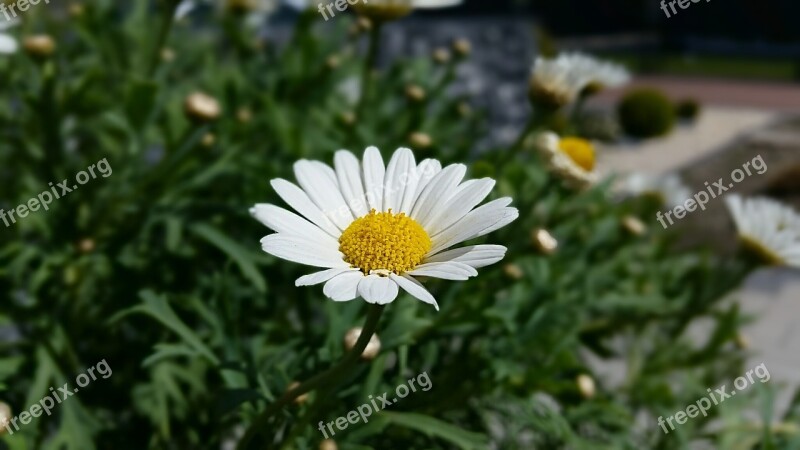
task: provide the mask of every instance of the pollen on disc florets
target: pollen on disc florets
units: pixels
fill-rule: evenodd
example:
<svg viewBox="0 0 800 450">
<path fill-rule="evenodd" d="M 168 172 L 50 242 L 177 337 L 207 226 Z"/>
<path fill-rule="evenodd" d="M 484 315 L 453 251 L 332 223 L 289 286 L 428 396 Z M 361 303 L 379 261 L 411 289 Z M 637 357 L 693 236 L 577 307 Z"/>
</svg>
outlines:
<svg viewBox="0 0 800 450">
<path fill-rule="evenodd" d="M 594 148 L 590 142 L 584 139 L 572 137 L 561 138 L 559 145 L 559 149 L 568 156 L 580 167 L 587 171 L 593 171 L 595 164 L 595 153 Z"/>
<path fill-rule="evenodd" d="M 366 215 L 353 221 L 350 225 L 342 234 L 339 240 L 340 245 L 339 250 L 343 253 L 345 261 L 369 275 L 373 270 L 389 271 L 398 274 L 411 270 L 422 262 L 423 258 L 430 250 L 432 245 L 430 237 L 421 225 L 403 213 L 393 214 L 391 209 L 387 212 L 377 212 L 373 209 Z"/>
</svg>

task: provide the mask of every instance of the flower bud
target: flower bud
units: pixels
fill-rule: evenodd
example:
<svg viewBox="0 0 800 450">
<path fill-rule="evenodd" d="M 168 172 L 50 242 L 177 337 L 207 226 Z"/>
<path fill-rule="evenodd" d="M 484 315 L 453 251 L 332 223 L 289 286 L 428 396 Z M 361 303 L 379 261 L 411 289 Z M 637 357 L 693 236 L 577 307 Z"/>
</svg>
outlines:
<svg viewBox="0 0 800 450">
<path fill-rule="evenodd" d="M 643 235 L 647 230 L 646 225 L 638 218 L 634 216 L 625 216 L 622 220 L 622 225 L 624 229 L 633 235 L 638 236 Z"/>
<path fill-rule="evenodd" d="M 466 118 L 472 115 L 473 111 L 472 108 L 469 103 L 465 101 L 462 101 L 458 103 L 457 107 L 457 111 L 460 116 Z"/>
<path fill-rule="evenodd" d="M 12 419 L 12 411 L 9 405 L 3 402 L 0 402 L 0 436 L 7 432 L 11 425 L 10 422 Z"/>
<path fill-rule="evenodd" d="M 308 392 L 303 394 L 295 398 L 294 403 L 299 405 L 305 403 L 309 396 Z M 286 392 L 292 391 L 294 389 L 300 386 L 301 385 L 300 383 L 295 381 L 295 382 L 290 383 L 287 387 Z"/>
<path fill-rule="evenodd" d="M 81 17 L 85 13 L 85 9 L 83 4 L 81 3 L 70 3 L 68 7 L 68 13 L 70 17 L 75 18 Z"/>
<path fill-rule="evenodd" d="M 330 55 L 326 60 L 325 64 L 328 69 L 330 70 L 334 70 L 338 68 L 340 66 L 341 62 L 340 58 L 336 55 Z"/>
<path fill-rule="evenodd" d="M 737 333 L 737 334 L 734 341 L 737 348 L 741 350 L 748 350 L 750 347 L 750 343 L 749 339 L 745 335 L 741 333 Z"/>
<path fill-rule="evenodd" d="M 360 15 L 373 21 L 386 22 L 399 19 L 411 13 L 413 5 L 411 0 L 370 0 L 367 2 L 360 1 L 350 5 Z"/>
<path fill-rule="evenodd" d="M 373 334 L 361 355 L 361 358 L 365 360 L 372 360 L 377 356 L 381 348 L 381 343 L 377 335 L 378 334 Z M 361 327 L 356 327 L 351 329 L 345 334 L 344 341 L 344 345 L 347 352 L 352 351 L 355 347 L 362 331 Z"/>
<path fill-rule="evenodd" d="M 333 439 L 326 439 L 321 442 L 319 446 L 319 450 L 338 450 L 338 447 L 336 443 Z"/>
<path fill-rule="evenodd" d="M 161 60 L 168 63 L 174 61 L 176 56 L 174 50 L 170 49 L 172 48 L 165 47 L 161 50 L 160 54 Z"/>
<path fill-rule="evenodd" d="M 201 145 L 208 148 L 213 146 L 216 142 L 216 136 L 212 133 L 207 133 L 202 137 L 201 144 Z"/>
<path fill-rule="evenodd" d="M 461 58 L 465 58 L 469 56 L 471 52 L 471 45 L 470 41 L 464 38 L 459 38 L 454 41 L 452 45 L 453 50 L 456 55 Z"/>
<path fill-rule="evenodd" d="M 236 116 L 238 121 L 242 123 L 249 123 L 252 119 L 252 112 L 249 108 L 245 107 L 242 107 L 237 110 L 237 112 Z"/>
<path fill-rule="evenodd" d="M 546 230 L 542 229 L 537 229 L 532 231 L 531 235 L 534 246 L 541 252 L 547 255 L 553 254 L 557 250 L 558 244 L 557 240 Z"/>
<path fill-rule="evenodd" d="M 367 17 L 361 16 L 359 16 L 356 23 L 357 27 L 360 32 L 365 32 L 369 31 L 373 28 L 373 24 L 371 20 Z"/>
<path fill-rule="evenodd" d="M 408 85 L 405 89 L 405 94 L 408 99 L 414 102 L 420 102 L 424 101 L 426 97 L 426 93 L 424 89 L 417 85 Z"/>
<path fill-rule="evenodd" d="M 78 242 L 77 246 L 79 251 L 83 253 L 89 253 L 93 252 L 96 246 L 95 241 L 90 238 L 84 238 Z"/>
<path fill-rule="evenodd" d="M 450 62 L 451 58 L 451 54 L 447 49 L 443 48 L 439 48 L 434 51 L 432 56 L 434 61 L 438 64 L 446 64 Z"/>
<path fill-rule="evenodd" d="M 356 117 L 354 113 L 350 112 L 344 112 L 339 115 L 339 119 L 342 124 L 349 127 L 354 125 L 356 122 Z"/>
<path fill-rule="evenodd" d="M 412 147 L 416 149 L 425 149 L 431 147 L 433 144 L 432 138 L 428 134 L 420 132 L 414 132 L 409 137 L 409 141 Z"/>
<path fill-rule="evenodd" d="M 51 56 L 54 52 L 56 47 L 55 41 L 48 35 L 43 34 L 41 35 L 35 35 L 27 37 L 23 40 L 23 47 L 28 54 L 35 57 L 44 58 Z"/>
<path fill-rule="evenodd" d="M 513 280 L 519 280 L 524 278 L 524 272 L 522 268 L 516 264 L 511 263 L 504 265 L 503 270 L 507 277 Z"/>
<path fill-rule="evenodd" d="M 590 376 L 585 374 L 581 374 L 577 377 L 576 381 L 579 391 L 584 399 L 590 399 L 594 397 L 596 393 L 596 387 L 594 379 Z"/>
<path fill-rule="evenodd" d="M 221 112 L 220 106 L 216 99 L 201 92 L 196 92 L 189 95 L 186 99 L 184 105 L 185 114 L 193 121 L 202 122 L 207 122 L 215 120 L 220 116 Z"/>
</svg>

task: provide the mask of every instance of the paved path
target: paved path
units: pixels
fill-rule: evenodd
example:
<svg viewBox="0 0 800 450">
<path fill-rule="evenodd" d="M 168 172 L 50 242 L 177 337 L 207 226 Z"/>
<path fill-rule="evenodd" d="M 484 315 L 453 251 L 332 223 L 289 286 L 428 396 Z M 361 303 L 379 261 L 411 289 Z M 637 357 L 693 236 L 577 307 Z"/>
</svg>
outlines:
<svg viewBox="0 0 800 450">
<path fill-rule="evenodd" d="M 664 76 L 644 76 L 635 78 L 633 82 L 624 89 L 603 93 L 597 100 L 602 103 L 614 103 L 627 90 L 635 87 L 652 86 L 664 90 L 672 99 L 694 98 L 707 105 L 740 107 L 750 109 L 760 109 L 778 112 L 800 112 L 800 84 L 782 83 L 771 83 L 748 81 L 737 81 L 707 78 Z"/>
</svg>

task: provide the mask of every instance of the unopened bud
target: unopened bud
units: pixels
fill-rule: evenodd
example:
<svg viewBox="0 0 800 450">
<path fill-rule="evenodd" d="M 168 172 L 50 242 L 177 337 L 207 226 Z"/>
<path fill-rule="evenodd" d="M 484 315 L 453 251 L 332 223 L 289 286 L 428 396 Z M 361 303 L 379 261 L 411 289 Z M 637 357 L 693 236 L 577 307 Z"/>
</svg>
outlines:
<svg viewBox="0 0 800 450">
<path fill-rule="evenodd" d="M 201 145 L 208 148 L 208 147 L 212 147 L 216 142 L 216 136 L 212 133 L 207 133 L 202 137 L 201 144 Z"/>
<path fill-rule="evenodd" d="M 338 447 L 336 443 L 333 439 L 326 439 L 321 442 L 319 446 L 319 450 L 338 450 Z"/>
<path fill-rule="evenodd" d="M 237 109 L 237 114 L 236 116 L 238 121 L 242 123 L 249 123 L 252 119 L 252 111 L 248 108 L 244 107 Z"/>
<path fill-rule="evenodd" d="M 68 13 L 72 18 L 76 18 L 80 17 L 84 14 L 85 10 L 84 5 L 80 3 L 71 3 L 68 7 Z"/>
<path fill-rule="evenodd" d="M 558 244 L 557 240 L 546 230 L 542 229 L 537 229 L 532 231 L 531 235 L 534 246 L 541 252 L 548 255 L 553 254 L 557 250 Z"/>
<path fill-rule="evenodd" d="M 195 92 L 187 97 L 184 104 L 184 109 L 187 116 L 191 119 L 198 122 L 207 122 L 215 120 L 220 116 L 221 112 L 220 106 L 216 99 L 210 96 L 200 92 Z"/>
<path fill-rule="evenodd" d="M 625 230 L 636 236 L 643 235 L 647 231 L 647 227 L 641 220 L 634 216 L 625 216 L 622 220 L 622 224 Z"/>
<path fill-rule="evenodd" d="M 503 270 L 507 277 L 513 280 L 521 280 L 524 276 L 524 272 L 522 268 L 516 264 L 511 263 L 504 265 Z"/>
<path fill-rule="evenodd" d="M 464 58 L 470 55 L 471 51 L 471 45 L 470 41 L 464 38 L 459 38 L 454 41 L 452 46 L 453 50 L 458 57 Z"/>
<path fill-rule="evenodd" d="M 361 355 L 361 358 L 367 360 L 372 360 L 377 356 L 381 348 L 381 343 L 377 335 L 378 334 L 373 334 Z M 349 330 L 344 337 L 344 344 L 346 351 L 350 352 L 354 349 L 360 336 L 361 336 L 362 328 L 356 327 Z"/>
<path fill-rule="evenodd" d="M 596 387 L 594 379 L 590 375 L 582 374 L 577 377 L 576 381 L 579 391 L 584 399 L 590 399 L 594 397 L 596 393 Z"/>
<path fill-rule="evenodd" d="M 750 347 L 750 342 L 748 338 L 744 334 L 738 333 L 736 334 L 735 341 L 736 347 L 740 349 L 741 350 L 748 350 Z"/>
<path fill-rule="evenodd" d="M 408 85 L 405 89 L 405 94 L 408 99 L 414 102 L 420 102 L 424 101 L 426 97 L 426 93 L 424 89 L 417 85 Z"/>
<path fill-rule="evenodd" d="M 409 137 L 409 141 L 412 147 L 416 149 L 425 149 L 431 147 L 433 143 L 432 138 L 428 134 L 420 132 L 414 132 Z"/>
<path fill-rule="evenodd" d="M 295 398 L 294 403 L 299 405 L 307 401 L 309 394 L 305 393 Z M 295 382 L 290 383 L 287 387 L 286 391 L 289 392 L 293 390 L 301 385 L 300 383 L 295 381 Z"/>
<path fill-rule="evenodd" d="M 449 63 L 451 59 L 451 55 L 449 51 L 444 48 L 438 48 L 433 53 L 433 59 L 436 63 L 441 64 L 445 64 Z"/>
<path fill-rule="evenodd" d="M 83 253 L 90 253 L 95 250 L 96 245 L 94 240 L 90 238 L 85 238 L 80 240 L 77 246 L 79 251 Z"/>
<path fill-rule="evenodd" d="M 339 118 L 341 122 L 341 123 L 347 126 L 353 126 L 356 122 L 356 117 L 354 113 L 350 112 L 344 112 L 339 115 Z"/>
<path fill-rule="evenodd" d="M 176 56 L 174 51 L 171 48 L 165 47 L 161 50 L 160 56 L 162 60 L 163 61 L 168 63 L 174 61 Z"/>
<path fill-rule="evenodd" d="M 35 35 L 27 37 L 23 40 L 23 47 L 28 54 L 35 57 L 44 58 L 51 56 L 54 52 L 56 47 L 55 41 L 48 35 L 41 34 L 43 35 Z"/>
<path fill-rule="evenodd" d="M 325 64 L 326 66 L 329 70 L 333 70 L 339 67 L 341 63 L 340 58 L 336 55 L 330 55 L 326 60 Z"/>
</svg>

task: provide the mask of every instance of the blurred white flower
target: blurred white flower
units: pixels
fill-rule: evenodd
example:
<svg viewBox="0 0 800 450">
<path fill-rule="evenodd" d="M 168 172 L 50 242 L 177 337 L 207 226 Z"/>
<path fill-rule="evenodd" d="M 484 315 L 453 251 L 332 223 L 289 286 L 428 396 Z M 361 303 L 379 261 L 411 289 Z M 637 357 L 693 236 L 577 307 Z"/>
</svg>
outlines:
<svg viewBox="0 0 800 450">
<path fill-rule="evenodd" d="M 416 278 L 421 277 L 462 280 L 477 276 L 477 269 L 501 261 L 507 248 L 497 245 L 474 245 L 452 249 L 465 241 L 485 235 L 510 223 L 518 217 L 518 209 L 509 206 L 512 199 L 505 197 L 477 206 L 488 196 L 495 184 L 491 178 L 463 181 L 467 166 L 455 164 L 443 168 L 438 160 L 427 159 L 417 164 L 411 150 L 403 148 L 397 150 L 385 166 L 378 148 L 370 147 L 364 153 L 362 162 L 350 151 L 340 150 L 335 155 L 333 168 L 319 161 L 300 160 L 293 166 L 299 186 L 282 179 L 272 180 L 272 186 L 283 200 L 300 215 L 275 205 L 259 204 L 250 210 L 254 217 L 276 232 L 262 239 L 262 249 L 273 256 L 324 270 L 298 278 L 295 286 L 310 286 L 324 283 L 323 294 L 335 301 L 349 301 L 359 297 L 372 304 L 388 304 L 396 299 L 400 288 L 420 300 L 437 308 L 437 301 Z"/>
<path fill-rule="evenodd" d="M 567 53 L 560 56 L 569 61 L 569 67 L 576 72 L 576 76 L 581 82 L 580 90 L 589 89 L 595 91 L 607 88 L 615 88 L 620 87 L 628 83 L 631 77 L 627 69 L 619 65 L 604 61 L 583 53 Z"/>
<path fill-rule="evenodd" d="M 617 191 L 624 196 L 638 196 L 647 195 L 657 197 L 666 207 L 673 208 L 684 204 L 686 200 L 692 197 L 692 192 L 683 183 L 678 175 L 673 174 L 659 175 L 638 172 L 632 173 L 620 179 L 617 186 Z"/>
<path fill-rule="evenodd" d="M 539 134 L 535 139 L 535 147 L 551 171 L 563 179 L 569 186 L 579 189 L 586 188 L 597 182 L 598 177 L 595 168 L 595 149 L 591 142 L 581 138 L 573 137 L 560 137 L 556 134 L 551 132 L 545 132 Z"/>
<path fill-rule="evenodd" d="M 573 102 L 580 91 L 585 85 L 585 80 L 579 77 L 579 73 L 574 66 L 575 61 L 563 55 L 553 58 L 537 57 L 534 64 L 530 81 L 530 94 L 534 103 L 549 107 L 558 108 Z"/>
<path fill-rule="evenodd" d="M 759 255 L 767 264 L 800 267 L 800 215 L 788 206 L 774 200 L 766 198 L 751 198 L 745 199 L 738 195 L 733 194 L 724 198 L 736 226 L 740 240 L 745 247 Z"/>
<path fill-rule="evenodd" d="M 183 0 L 178 6 L 174 15 L 174 20 L 179 21 L 185 18 L 202 4 L 214 6 L 218 12 L 231 11 L 241 12 L 246 14 L 245 22 L 250 26 L 258 26 L 263 24 L 264 20 L 270 16 L 277 10 L 279 4 L 279 0 Z"/>
<path fill-rule="evenodd" d="M 17 52 L 19 47 L 17 40 L 14 37 L 4 31 L 18 24 L 18 21 L 0 21 L 0 54 L 11 54 Z"/>
</svg>

